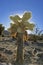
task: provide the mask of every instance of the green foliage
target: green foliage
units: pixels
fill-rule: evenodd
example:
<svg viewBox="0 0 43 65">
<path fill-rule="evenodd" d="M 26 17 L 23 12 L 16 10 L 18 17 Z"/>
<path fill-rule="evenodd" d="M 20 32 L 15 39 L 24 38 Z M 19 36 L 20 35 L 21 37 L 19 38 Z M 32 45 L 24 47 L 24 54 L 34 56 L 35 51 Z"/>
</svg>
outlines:
<svg viewBox="0 0 43 65">
<path fill-rule="evenodd" d="M 10 31 L 12 33 L 18 32 L 17 31 L 17 25 L 11 23 L 10 26 L 11 27 L 7 30 Z"/>
<path fill-rule="evenodd" d="M 31 12 L 25 12 L 22 18 L 22 21 L 26 21 L 30 19 L 31 17 Z"/>
<path fill-rule="evenodd" d="M 10 16 L 10 19 L 16 24 L 18 24 L 19 20 L 21 20 L 21 18 L 17 15 L 13 16 Z"/>
<path fill-rule="evenodd" d="M 29 21 L 28 20 L 31 18 L 31 12 L 26 12 L 23 14 L 23 17 L 21 18 L 18 15 L 15 15 L 15 16 L 10 16 L 10 19 L 14 22 L 13 26 L 11 25 L 11 28 L 10 29 L 14 29 L 14 31 L 16 31 L 16 32 L 24 32 L 25 30 L 31 30 L 32 31 L 35 26 L 35 24 L 29 23 Z M 14 28 L 13 28 L 14 27 Z M 16 30 L 15 30 L 16 29 Z"/>
</svg>

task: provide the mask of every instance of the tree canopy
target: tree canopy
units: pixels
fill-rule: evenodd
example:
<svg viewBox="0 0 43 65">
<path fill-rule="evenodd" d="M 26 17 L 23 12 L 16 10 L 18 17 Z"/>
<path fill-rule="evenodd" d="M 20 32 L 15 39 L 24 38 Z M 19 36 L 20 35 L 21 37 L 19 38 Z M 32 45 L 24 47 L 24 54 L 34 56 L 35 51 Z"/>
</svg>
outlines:
<svg viewBox="0 0 43 65">
<path fill-rule="evenodd" d="M 19 17 L 19 15 L 11 16 L 10 15 L 10 19 L 15 23 L 13 24 L 11 24 L 10 30 L 17 32 L 24 32 L 26 30 L 31 30 L 32 32 L 33 28 L 34 30 L 35 24 L 29 22 L 29 20 L 31 17 L 31 12 L 26 12 L 24 13 L 22 18 Z"/>
</svg>

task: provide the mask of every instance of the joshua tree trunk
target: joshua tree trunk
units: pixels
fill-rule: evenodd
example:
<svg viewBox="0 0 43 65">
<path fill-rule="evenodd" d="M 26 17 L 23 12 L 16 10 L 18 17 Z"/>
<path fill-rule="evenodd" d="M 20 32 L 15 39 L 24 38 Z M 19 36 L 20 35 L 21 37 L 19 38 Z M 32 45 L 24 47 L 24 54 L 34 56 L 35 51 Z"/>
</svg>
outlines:
<svg viewBox="0 0 43 65">
<path fill-rule="evenodd" d="M 18 65 L 22 65 L 21 64 L 23 65 L 23 37 L 23 33 L 18 33 L 17 38 L 18 42 L 17 40 L 18 45 L 17 50 L 17 55 L 16 62 L 20 64 Z"/>
</svg>

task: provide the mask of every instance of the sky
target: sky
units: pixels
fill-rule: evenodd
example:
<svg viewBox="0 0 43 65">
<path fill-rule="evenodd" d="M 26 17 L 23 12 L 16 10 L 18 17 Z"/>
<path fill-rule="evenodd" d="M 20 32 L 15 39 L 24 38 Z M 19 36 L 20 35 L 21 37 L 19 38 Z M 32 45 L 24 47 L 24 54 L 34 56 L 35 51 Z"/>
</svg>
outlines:
<svg viewBox="0 0 43 65">
<path fill-rule="evenodd" d="M 10 25 L 11 21 L 9 17 L 10 15 L 14 15 L 17 14 L 17 13 L 22 15 L 23 13 L 23 12 L 27 11 L 31 11 L 32 13 L 32 17 L 31 21 L 35 23 L 39 29 L 43 30 L 43 0 L 0 0 L 0 24 L 3 24 L 6 28 L 7 29 Z"/>
</svg>

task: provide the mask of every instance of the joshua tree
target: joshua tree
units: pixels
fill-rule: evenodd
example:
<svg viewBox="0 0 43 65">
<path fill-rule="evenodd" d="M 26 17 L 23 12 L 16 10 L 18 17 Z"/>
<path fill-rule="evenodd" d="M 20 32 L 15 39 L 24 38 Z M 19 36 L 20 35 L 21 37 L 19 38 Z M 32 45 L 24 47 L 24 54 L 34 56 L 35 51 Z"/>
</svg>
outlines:
<svg viewBox="0 0 43 65">
<path fill-rule="evenodd" d="M 4 29 L 4 27 L 1 23 L 0 26 L 0 34 L 1 36 Z"/>
<path fill-rule="evenodd" d="M 25 12 L 22 18 L 21 19 L 18 15 L 12 16 L 10 16 L 10 18 L 14 23 L 14 29 L 16 33 L 17 31 L 17 41 L 18 45 L 17 50 L 17 54 L 16 63 L 20 63 L 18 64 L 21 65 L 23 62 L 23 36 L 26 30 L 33 30 L 33 29 L 35 25 L 28 22 L 28 21 L 31 17 L 31 12 Z M 12 27 L 12 29 L 13 29 L 13 28 Z"/>
</svg>

